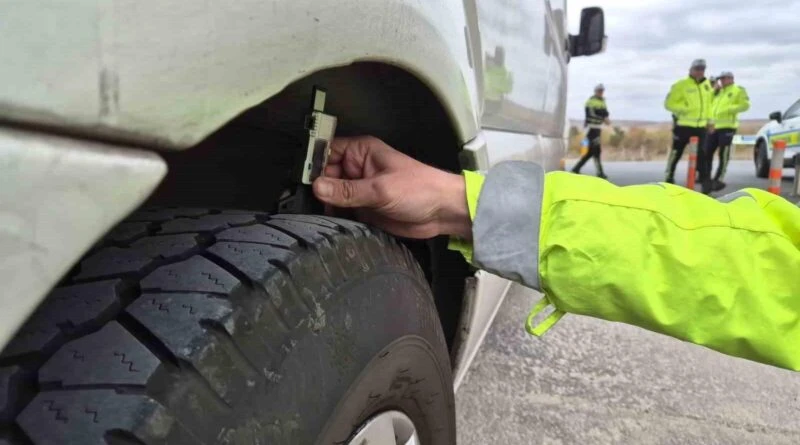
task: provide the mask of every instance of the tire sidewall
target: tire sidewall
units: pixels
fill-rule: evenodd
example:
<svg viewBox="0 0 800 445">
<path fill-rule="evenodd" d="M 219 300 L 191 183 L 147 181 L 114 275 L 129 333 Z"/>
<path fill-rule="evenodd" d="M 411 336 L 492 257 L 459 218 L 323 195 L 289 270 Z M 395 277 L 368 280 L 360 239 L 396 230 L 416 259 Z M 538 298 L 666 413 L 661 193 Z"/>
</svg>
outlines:
<svg viewBox="0 0 800 445">
<path fill-rule="evenodd" d="M 452 429 L 453 415 L 452 401 L 448 389 L 452 387 L 452 381 L 429 342 L 419 336 L 404 336 L 384 348 L 367 366 L 341 400 L 317 441 L 317 445 L 342 444 L 358 431 L 353 429 L 354 425 L 362 426 L 374 416 L 387 411 L 398 410 L 407 415 L 413 422 L 421 443 L 448 445 L 456 444 Z"/>
<path fill-rule="evenodd" d="M 428 285 L 420 277 L 396 268 L 374 270 L 339 287 L 323 304 L 325 327 L 317 332 L 308 332 L 297 340 L 291 354 L 285 358 L 280 374 L 284 377 L 270 398 L 276 401 L 270 410 L 279 425 L 294 425 L 272 437 L 278 444 L 314 443 L 325 445 L 345 442 L 365 420 L 385 410 L 394 409 L 402 411 L 412 419 L 424 443 L 434 445 L 451 445 L 455 443 L 455 409 L 449 358 Z"/>
<path fill-rule="evenodd" d="M 755 164 L 756 176 L 759 177 L 765 177 L 764 172 L 768 170 L 769 166 L 766 148 L 765 144 L 761 140 L 756 146 Z"/>
</svg>

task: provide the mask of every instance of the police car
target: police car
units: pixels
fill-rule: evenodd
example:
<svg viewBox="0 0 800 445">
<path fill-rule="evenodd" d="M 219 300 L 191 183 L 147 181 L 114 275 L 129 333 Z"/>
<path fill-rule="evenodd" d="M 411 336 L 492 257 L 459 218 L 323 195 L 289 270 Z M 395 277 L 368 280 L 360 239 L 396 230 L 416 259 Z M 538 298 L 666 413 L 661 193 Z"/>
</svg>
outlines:
<svg viewBox="0 0 800 445">
<path fill-rule="evenodd" d="M 772 146 L 776 140 L 786 140 L 786 149 L 784 159 L 784 167 L 790 167 L 794 165 L 794 157 L 800 155 L 800 100 L 798 100 L 783 113 L 776 111 L 769 115 L 770 122 L 764 125 L 757 133 L 754 154 L 754 161 L 757 178 L 768 178 L 772 154 Z"/>
</svg>

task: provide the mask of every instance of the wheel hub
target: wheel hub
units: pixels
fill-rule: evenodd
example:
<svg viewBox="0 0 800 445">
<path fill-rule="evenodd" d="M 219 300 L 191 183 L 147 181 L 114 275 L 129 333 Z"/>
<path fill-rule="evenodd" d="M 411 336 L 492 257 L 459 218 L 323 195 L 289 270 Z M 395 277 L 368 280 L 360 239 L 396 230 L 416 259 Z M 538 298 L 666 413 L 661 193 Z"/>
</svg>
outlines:
<svg viewBox="0 0 800 445">
<path fill-rule="evenodd" d="M 357 431 L 356 435 L 349 441 L 347 445 L 420 445 L 419 439 L 413 423 L 406 415 L 399 411 L 389 411 L 376 415 L 363 424 Z"/>
</svg>

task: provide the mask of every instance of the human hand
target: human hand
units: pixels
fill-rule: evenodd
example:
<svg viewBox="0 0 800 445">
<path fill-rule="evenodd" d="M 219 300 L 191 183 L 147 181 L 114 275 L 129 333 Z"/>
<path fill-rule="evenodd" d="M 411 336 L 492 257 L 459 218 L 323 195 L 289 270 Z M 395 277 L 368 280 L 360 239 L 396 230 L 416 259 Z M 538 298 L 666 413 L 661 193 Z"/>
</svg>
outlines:
<svg viewBox="0 0 800 445">
<path fill-rule="evenodd" d="M 398 236 L 421 239 L 430 238 L 442 234 L 455 235 L 465 239 L 471 239 L 471 226 L 465 194 L 465 183 L 462 176 L 446 172 L 424 164 L 392 148 L 380 140 L 370 136 L 335 138 L 331 143 L 331 152 L 323 176 L 313 182 L 313 192 L 319 200 L 334 207 L 354 209 L 358 219 Z"/>
</svg>

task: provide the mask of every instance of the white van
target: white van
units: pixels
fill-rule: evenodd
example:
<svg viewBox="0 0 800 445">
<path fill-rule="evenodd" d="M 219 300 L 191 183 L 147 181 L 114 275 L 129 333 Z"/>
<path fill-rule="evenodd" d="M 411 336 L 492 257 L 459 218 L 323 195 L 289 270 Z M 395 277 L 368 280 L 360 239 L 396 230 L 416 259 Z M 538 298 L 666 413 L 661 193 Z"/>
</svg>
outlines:
<svg viewBox="0 0 800 445">
<path fill-rule="evenodd" d="M 96 1 L 14 0 L 0 4 L 0 309 L 0 444 L 250 444 L 451 445 L 455 443 L 454 389 L 462 379 L 510 283 L 472 268 L 440 238 L 421 242 L 398 240 L 356 222 L 319 216 L 296 171 L 305 161 L 309 131 L 304 125 L 315 90 L 326 94 L 314 107 L 337 123 L 337 135 L 371 134 L 426 163 L 448 170 L 484 169 L 503 159 L 527 159 L 555 170 L 563 156 L 568 58 L 598 53 L 605 47 L 603 13 L 598 7 L 585 9 L 577 35 L 567 34 L 565 0 L 342 0 L 330 1 L 294 0 L 118 0 Z M 308 206 L 309 213 L 276 214 L 287 195 Z"/>
</svg>

